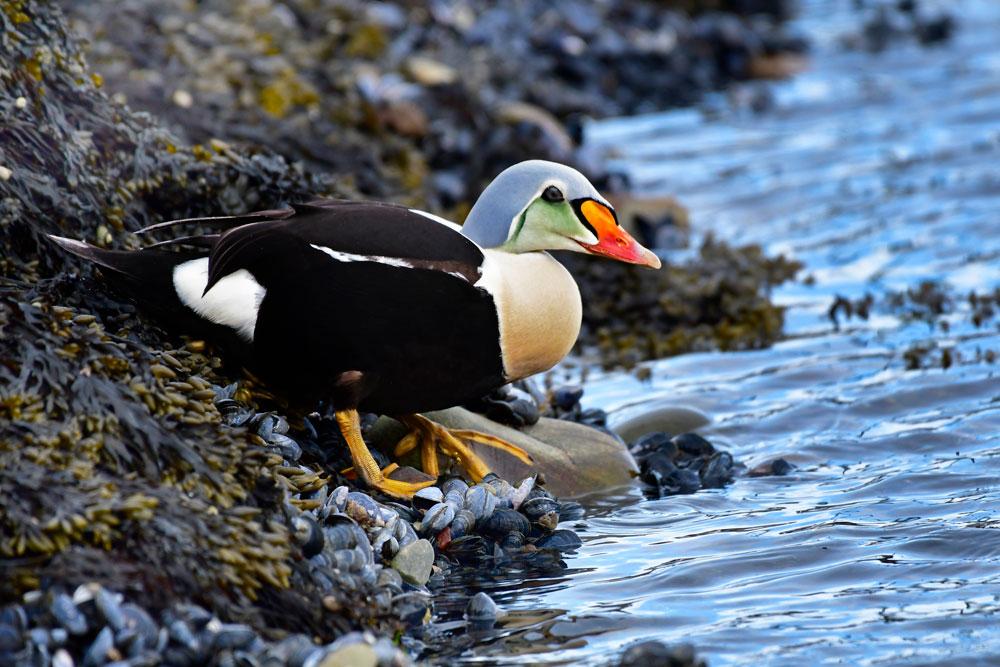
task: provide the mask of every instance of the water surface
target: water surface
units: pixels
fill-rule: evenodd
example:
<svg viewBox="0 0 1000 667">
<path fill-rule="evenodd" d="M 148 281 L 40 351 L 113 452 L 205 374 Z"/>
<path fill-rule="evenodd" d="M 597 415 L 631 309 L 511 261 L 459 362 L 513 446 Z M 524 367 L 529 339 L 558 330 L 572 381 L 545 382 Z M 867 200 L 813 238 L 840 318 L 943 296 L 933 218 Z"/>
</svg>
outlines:
<svg viewBox="0 0 1000 667">
<path fill-rule="evenodd" d="M 801 260 L 812 280 L 783 286 L 774 297 L 788 308 L 785 341 L 765 351 L 687 355 L 654 363 L 650 382 L 620 373 L 591 376 L 584 402 L 611 410 L 614 422 L 663 404 L 697 407 L 714 420 L 702 433 L 750 466 L 784 456 L 798 468 L 788 477 L 741 478 L 727 488 L 649 501 L 638 488 L 586 499 L 587 518 L 567 524 L 581 534 L 585 546 L 557 573 L 522 572 L 478 583 L 513 615 L 492 632 L 469 635 L 457 622 L 469 581 L 451 582 L 454 599 L 439 605 L 438 628 L 450 641 L 443 662 L 604 664 L 634 640 L 691 641 L 711 665 L 836 663 L 851 664 L 1000 664 L 1000 367 L 984 357 L 1000 350 L 997 323 L 976 327 L 963 300 L 936 325 L 910 320 L 876 305 L 868 322 L 853 318 L 836 331 L 826 314 L 834 296 L 883 298 L 932 278 L 963 294 L 1000 288 L 1000 2 L 954 2 L 963 23 L 952 43 L 931 50 L 904 43 L 879 54 L 846 52 L 834 38 L 858 22 L 848 2 L 806 2 L 798 24 L 816 43 L 811 70 L 769 88 L 776 104 L 759 115 L 721 95 L 703 108 L 597 123 L 587 141 L 630 174 L 640 192 L 674 194 L 689 208 L 696 227 L 737 243 L 753 242 Z M 908 370 L 904 352 L 918 343 L 931 348 L 927 369 Z M 946 370 L 938 361 L 946 348 L 953 362 Z"/>
</svg>

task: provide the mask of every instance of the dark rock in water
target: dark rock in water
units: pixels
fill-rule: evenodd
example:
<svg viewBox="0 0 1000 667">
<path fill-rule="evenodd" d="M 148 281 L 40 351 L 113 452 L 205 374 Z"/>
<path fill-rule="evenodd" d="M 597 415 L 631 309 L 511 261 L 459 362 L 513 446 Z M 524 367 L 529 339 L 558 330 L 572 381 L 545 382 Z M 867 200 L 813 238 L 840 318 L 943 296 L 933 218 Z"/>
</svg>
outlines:
<svg viewBox="0 0 1000 667">
<path fill-rule="evenodd" d="M 674 437 L 673 440 L 679 450 L 684 453 L 694 457 L 702 457 L 709 456 L 715 452 L 714 447 L 703 437 L 695 433 L 686 433 Z"/>
<path fill-rule="evenodd" d="M 746 469 L 740 464 L 736 463 L 730 453 L 716 450 L 712 444 L 701 436 L 694 433 L 687 433 L 672 437 L 664 433 L 650 433 L 639 438 L 629 446 L 640 465 L 640 478 L 654 490 L 657 496 L 692 493 L 702 488 L 720 488 L 731 482 L 738 471 Z"/>
<path fill-rule="evenodd" d="M 734 463 L 732 455 L 727 452 L 718 452 L 713 455 L 699 471 L 702 486 L 705 488 L 721 488 L 733 479 L 733 473 Z"/>
<path fill-rule="evenodd" d="M 640 460 L 655 454 L 661 455 L 666 457 L 672 461 L 677 455 L 679 450 L 676 443 L 671 435 L 667 433 L 655 432 L 642 436 L 630 444 L 629 448 L 634 457 Z"/>
<path fill-rule="evenodd" d="M 926 12 L 916 1 L 904 0 L 895 4 L 878 4 L 868 9 L 861 25 L 857 31 L 845 35 L 840 39 L 848 48 L 862 49 L 874 52 L 882 51 L 896 44 L 914 40 L 923 46 L 931 46 L 951 39 L 957 26 L 955 17 L 946 11 Z"/>
<path fill-rule="evenodd" d="M 780 458 L 772 461 L 761 464 L 755 467 L 749 471 L 748 475 L 752 477 L 773 476 L 783 476 L 789 474 L 795 467 L 784 459 Z"/>
<path fill-rule="evenodd" d="M 669 646 L 659 641 L 651 640 L 635 644 L 626 649 L 617 665 L 621 667 L 707 667 L 707 663 L 697 657 L 694 647 L 688 644 Z"/>
<path fill-rule="evenodd" d="M 583 395 L 584 390 L 581 386 L 575 385 L 570 385 L 557 388 L 552 392 L 552 404 L 555 409 L 566 412 L 573 410 L 578 404 Z"/>
<path fill-rule="evenodd" d="M 472 623 L 478 625 L 492 626 L 498 618 L 499 610 L 496 604 L 489 595 L 483 592 L 478 592 L 468 601 L 465 611 L 465 618 Z"/>
<path fill-rule="evenodd" d="M 772 474 L 779 476 L 783 476 L 786 475 L 794 469 L 793 465 L 783 459 L 777 459 L 771 463 Z"/>
</svg>

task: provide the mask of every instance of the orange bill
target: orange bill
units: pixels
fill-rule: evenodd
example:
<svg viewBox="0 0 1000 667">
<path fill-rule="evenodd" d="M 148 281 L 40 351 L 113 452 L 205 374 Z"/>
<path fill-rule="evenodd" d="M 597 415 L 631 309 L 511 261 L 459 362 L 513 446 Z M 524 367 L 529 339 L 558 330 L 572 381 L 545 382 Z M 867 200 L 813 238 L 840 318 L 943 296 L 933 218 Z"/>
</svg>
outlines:
<svg viewBox="0 0 1000 667">
<path fill-rule="evenodd" d="M 580 204 L 580 212 L 598 236 L 598 242 L 594 244 L 579 244 L 590 253 L 607 257 L 628 263 L 646 266 L 656 269 L 661 267 L 661 261 L 654 253 L 641 245 L 622 228 L 618 224 L 613 212 L 605 204 L 589 199 Z"/>
</svg>

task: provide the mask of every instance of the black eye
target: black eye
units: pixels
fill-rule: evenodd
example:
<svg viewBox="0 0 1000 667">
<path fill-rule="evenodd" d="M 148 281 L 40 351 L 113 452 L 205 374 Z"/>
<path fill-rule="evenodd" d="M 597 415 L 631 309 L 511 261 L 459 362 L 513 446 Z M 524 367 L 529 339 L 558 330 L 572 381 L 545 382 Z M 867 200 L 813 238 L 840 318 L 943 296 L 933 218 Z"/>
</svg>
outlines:
<svg viewBox="0 0 1000 667">
<path fill-rule="evenodd" d="M 553 185 L 546 188 L 541 195 L 544 200 L 551 203 L 563 202 L 565 198 L 561 190 L 557 187 Z"/>
</svg>

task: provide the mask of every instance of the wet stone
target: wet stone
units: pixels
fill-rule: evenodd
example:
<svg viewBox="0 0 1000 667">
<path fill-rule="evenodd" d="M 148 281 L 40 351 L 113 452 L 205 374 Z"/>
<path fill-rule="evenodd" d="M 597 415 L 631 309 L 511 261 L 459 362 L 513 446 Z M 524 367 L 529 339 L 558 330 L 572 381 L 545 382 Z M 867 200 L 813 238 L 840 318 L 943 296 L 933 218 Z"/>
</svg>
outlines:
<svg viewBox="0 0 1000 667">
<path fill-rule="evenodd" d="M 772 461 L 763 463 L 755 467 L 749 471 L 748 475 L 752 477 L 777 476 L 784 476 L 789 474 L 795 467 L 784 459 L 780 458 Z"/>
<path fill-rule="evenodd" d="M 706 667 L 706 662 L 697 657 L 694 647 L 688 644 L 669 646 L 659 641 L 651 640 L 635 644 L 626 649 L 616 667 Z"/>
<path fill-rule="evenodd" d="M 578 404 L 584 393 L 583 388 L 577 385 L 571 385 L 556 388 L 552 394 L 552 403 L 554 408 L 566 412 L 573 410 Z"/>
<path fill-rule="evenodd" d="M 415 585 L 424 585 L 429 578 L 435 555 L 434 549 L 430 542 L 425 539 L 421 539 L 402 547 L 393 559 L 391 564 L 404 580 Z"/>
<path fill-rule="evenodd" d="M 693 433 L 686 433 L 674 437 L 673 441 L 680 451 L 686 454 L 697 457 L 702 457 L 710 455 L 715 451 L 713 445 L 700 435 Z"/>
<path fill-rule="evenodd" d="M 636 439 L 629 448 L 639 463 L 641 480 L 648 485 L 650 494 L 657 496 L 693 493 L 702 488 L 721 488 L 732 481 L 738 472 L 745 471 L 745 467 L 735 461 L 729 452 L 719 451 L 705 438 L 695 433 L 687 433 L 671 437 L 665 433 L 650 433 Z"/>
<path fill-rule="evenodd" d="M 465 619 L 474 624 L 492 626 L 497 619 L 499 614 L 499 608 L 490 596 L 483 592 L 477 592 L 468 602 L 465 609 Z"/>
</svg>

